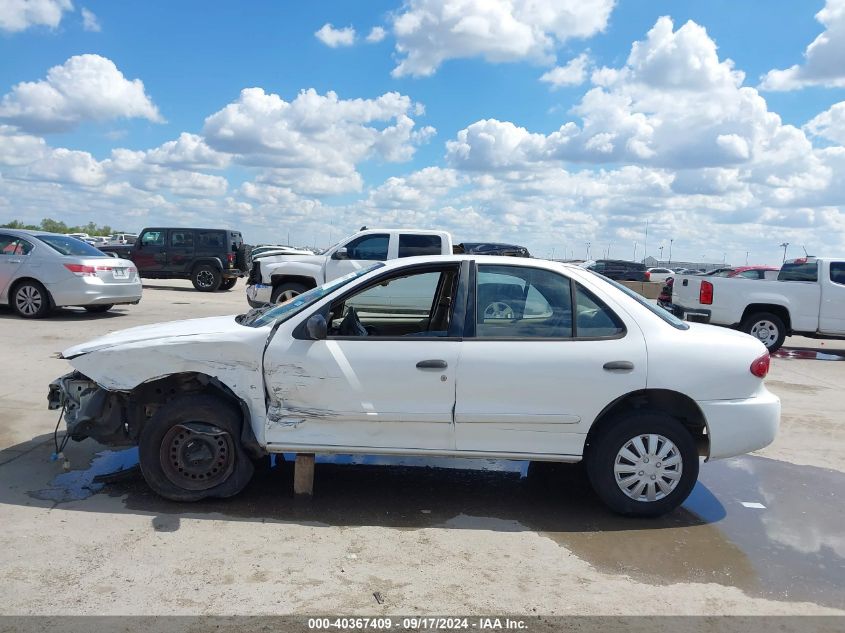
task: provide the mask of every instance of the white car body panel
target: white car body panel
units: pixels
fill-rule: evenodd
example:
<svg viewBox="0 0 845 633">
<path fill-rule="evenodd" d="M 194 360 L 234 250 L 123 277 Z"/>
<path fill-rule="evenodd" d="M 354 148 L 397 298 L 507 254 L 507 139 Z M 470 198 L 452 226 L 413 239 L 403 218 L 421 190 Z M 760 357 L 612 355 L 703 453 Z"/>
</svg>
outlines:
<svg viewBox="0 0 845 633">
<path fill-rule="evenodd" d="M 63 352 L 75 368 L 108 390 L 126 392 L 143 383 L 174 373 L 197 372 L 217 378 L 248 408 L 252 429 L 259 445 L 269 452 L 304 452 L 481 456 L 578 462 L 583 452 L 584 440 L 597 416 L 619 397 L 645 389 L 670 390 L 688 395 L 706 417 L 711 457 L 724 457 L 763 447 L 772 440 L 779 421 L 779 402 L 750 371 L 752 361 L 765 353 L 763 345 L 748 335 L 702 325 L 679 329 L 598 276 L 573 266 L 520 258 L 465 256 L 434 256 L 390 262 L 316 301 L 277 326 L 248 327 L 238 324 L 232 316 L 167 323 L 116 332 Z M 621 318 L 628 331 L 620 338 L 557 341 L 429 339 L 297 339 L 292 334 L 311 316 L 340 295 L 384 273 L 420 263 L 466 262 L 538 267 L 569 276 L 589 289 Z M 606 372 L 601 367 L 606 361 L 628 360 L 635 365 L 631 372 Z M 419 370 L 415 363 L 430 359 L 445 360 L 447 368 Z"/>
</svg>

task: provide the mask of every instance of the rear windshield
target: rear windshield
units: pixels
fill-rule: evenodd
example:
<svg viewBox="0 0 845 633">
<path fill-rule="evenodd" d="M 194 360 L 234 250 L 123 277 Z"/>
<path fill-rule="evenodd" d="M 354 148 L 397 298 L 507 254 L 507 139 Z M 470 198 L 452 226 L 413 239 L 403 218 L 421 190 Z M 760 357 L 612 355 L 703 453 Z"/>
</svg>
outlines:
<svg viewBox="0 0 845 633">
<path fill-rule="evenodd" d="M 36 235 L 35 238 L 49 246 L 61 254 L 67 256 L 98 257 L 107 257 L 104 253 L 93 246 L 79 239 L 73 237 L 61 235 Z"/>
<path fill-rule="evenodd" d="M 783 281 L 801 281 L 818 282 L 818 262 L 790 262 L 784 263 L 778 275 L 777 279 Z"/>
<path fill-rule="evenodd" d="M 593 272 L 601 281 L 612 285 L 620 290 L 669 324 L 677 329 L 684 330 L 689 329 L 689 325 L 666 310 L 656 305 L 651 303 L 642 296 L 623 285 L 601 275 L 597 273 Z"/>
</svg>

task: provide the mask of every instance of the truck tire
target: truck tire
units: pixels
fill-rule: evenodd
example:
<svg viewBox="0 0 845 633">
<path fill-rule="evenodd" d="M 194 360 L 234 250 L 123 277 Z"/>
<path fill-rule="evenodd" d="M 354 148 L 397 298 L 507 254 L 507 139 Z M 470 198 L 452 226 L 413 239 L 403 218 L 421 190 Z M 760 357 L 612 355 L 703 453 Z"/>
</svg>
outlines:
<svg viewBox="0 0 845 633">
<path fill-rule="evenodd" d="M 271 304 L 288 302 L 296 296 L 305 292 L 309 289 L 301 283 L 289 282 L 274 286 L 271 296 Z"/>
<path fill-rule="evenodd" d="M 142 474 L 152 490 L 163 497 L 176 501 L 196 501 L 209 497 L 230 497 L 240 492 L 249 482 L 254 472 L 253 463 L 240 444 L 242 415 L 231 403 L 212 395 L 202 394 L 179 397 L 162 406 L 142 428 L 139 441 L 139 461 Z"/>
<path fill-rule="evenodd" d="M 220 286 L 220 290 L 225 291 L 231 290 L 235 286 L 237 282 L 236 276 L 231 278 L 223 279 Z"/>
<path fill-rule="evenodd" d="M 220 271 L 214 266 L 207 264 L 201 264 L 194 267 L 191 277 L 191 280 L 195 289 L 202 292 L 215 292 L 220 288 L 222 277 Z"/>
<path fill-rule="evenodd" d="M 779 316 L 772 313 L 764 312 L 759 312 L 748 315 L 743 321 L 740 328 L 743 332 L 747 333 L 756 338 L 765 345 L 769 352 L 771 353 L 779 349 L 782 345 L 786 336 L 786 327 L 783 321 Z"/>
<path fill-rule="evenodd" d="M 699 468 L 699 457 L 694 438 L 680 422 L 667 414 L 655 411 L 630 413 L 619 418 L 599 431 L 597 436 L 591 440 L 585 456 L 587 473 L 592 487 L 604 503 L 613 511 L 624 515 L 640 517 L 656 517 L 671 511 L 681 505 L 691 492 L 697 480 Z"/>
</svg>

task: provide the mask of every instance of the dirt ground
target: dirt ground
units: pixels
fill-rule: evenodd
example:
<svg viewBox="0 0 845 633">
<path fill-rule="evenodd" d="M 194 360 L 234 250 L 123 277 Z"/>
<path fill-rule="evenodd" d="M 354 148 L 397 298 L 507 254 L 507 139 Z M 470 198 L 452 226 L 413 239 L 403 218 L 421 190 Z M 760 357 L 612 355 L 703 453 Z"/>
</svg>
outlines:
<svg viewBox="0 0 845 633">
<path fill-rule="evenodd" d="M 579 467 L 529 468 L 523 463 L 361 458 L 325 460 L 317 465 L 316 496 L 310 503 L 293 500 L 291 463 L 265 468 L 239 498 L 190 505 L 167 502 L 149 492 L 139 474 L 99 487 L 91 478 L 132 461 L 132 454 L 107 451 L 90 441 L 69 445 L 70 473 L 51 458 L 56 413 L 46 409 L 47 384 L 69 368 L 53 354 L 104 333 L 151 322 L 243 312 L 247 309 L 242 282 L 228 293 L 195 293 L 186 282 L 146 282 L 142 303 L 99 315 L 66 309 L 43 321 L 24 321 L 0 307 L 0 583 L 0 614 L 482 614 L 844 614 L 845 608 L 845 361 L 845 343 L 794 338 L 787 341 L 787 353 L 775 359 L 767 384 L 783 400 L 783 424 L 775 444 L 755 455 L 703 464 L 699 484 L 682 509 L 660 520 L 627 520 L 609 514 L 594 498 Z"/>
</svg>

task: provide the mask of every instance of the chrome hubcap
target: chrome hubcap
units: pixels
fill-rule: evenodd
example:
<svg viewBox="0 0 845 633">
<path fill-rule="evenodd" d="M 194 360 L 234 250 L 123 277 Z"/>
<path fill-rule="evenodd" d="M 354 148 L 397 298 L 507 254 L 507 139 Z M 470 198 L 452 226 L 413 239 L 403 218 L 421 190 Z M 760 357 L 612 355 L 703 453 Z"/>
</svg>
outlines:
<svg viewBox="0 0 845 633">
<path fill-rule="evenodd" d="M 484 319 L 505 319 L 512 320 L 514 317 L 513 309 L 507 303 L 501 302 L 493 302 L 486 307 L 484 311 Z"/>
<path fill-rule="evenodd" d="M 616 483 L 625 495 L 636 501 L 651 502 L 665 498 L 676 488 L 681 479 L 683 466 L 683 461 L 679 450 L 670 439 L 658 434 L 645 434 L 636 436 L 625 443 L 617 454 L 614 464 L 614 471 Z"/>
<path fill-rule="evenodd" d="M 207 270 L 203 270 L 198 273 L 197 278 L 197 282 L 200 286 L 205 287 L 211 287 L 214 281 L 214 277 L 213 273 Z"/>
<path fill-rule="evenodd" d="M 769 347 L 776 342 L 779 336 L 779 331 L 775 324 L 767 320 L 761 320 L 753 325 L 750 334 L 755 337 L 767 347 Z"/>
<path fill-rule="evenodd" d="M 16 305 L 20 312 L 28 316 L 36 314 L 42 306 L 42 297 L 38 289 L 32 286 L 25 285 L 18 289 L 15 298 Z"/>
</svg>

